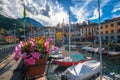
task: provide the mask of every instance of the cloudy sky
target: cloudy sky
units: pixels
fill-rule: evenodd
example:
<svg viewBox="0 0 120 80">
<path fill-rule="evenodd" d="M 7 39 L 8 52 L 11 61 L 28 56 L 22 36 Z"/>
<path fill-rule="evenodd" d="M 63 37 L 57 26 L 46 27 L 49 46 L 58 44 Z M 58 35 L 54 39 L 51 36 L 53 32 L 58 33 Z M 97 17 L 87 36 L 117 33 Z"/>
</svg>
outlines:
<svg viewBox="0 0 120 80">
<path fill-rule="evenodd" d="M 46 26 L 51 25 L 49 26 L 54 26 L 59 23 L 62 23 L 64 18 L 64 23 L 68 23 L 69 21 L 69 11 L 70 13 L 70 20 L 72 23 L 77 22 L 79 23 L 83 21 L 92 20 L 94 22 L 98 22 L 98 0 L 0 0 L 0 14 L 4 15 L 8 17 L 15 18 L 22 18 L 23 16 L 23 5 L 27 6 L 26 7 L 26 9 L 27 17 L 28 17 L 32 18 L 44 25 Z M 100 6 L 101 22 L 107 19 L 112 19 L 112 18 L 120 16 L 120 0 L 100 0 Z"/>
</svg>

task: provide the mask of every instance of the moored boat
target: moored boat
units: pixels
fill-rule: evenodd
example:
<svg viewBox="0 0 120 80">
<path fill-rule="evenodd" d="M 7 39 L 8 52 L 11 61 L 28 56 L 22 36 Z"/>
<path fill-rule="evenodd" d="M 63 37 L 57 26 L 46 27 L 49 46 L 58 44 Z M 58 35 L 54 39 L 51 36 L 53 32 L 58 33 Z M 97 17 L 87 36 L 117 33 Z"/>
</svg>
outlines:
<svg viewBox="0 0 120 80">
<path fill-rule="evenodd" d="M 108 50 L 107 55 L 112 56 L 120 56 L 120 51 L 109 51 Z"/>
<path fill-rule="evenodd" d="M 74 66 L 72 66 L 66 69 L 63 73 L 67 78 L 67 79 L 72 80 L 82 80 L 87 79 L 87 80 L 93 76 L 100 72 L 101 68 L 100 70 L 100 65 L 101 65 L 99 61 L 94 60 L 90 60 L 83 63 L 80 63 Z"/>
<path fill-rule="evenodd" d="M 66 57 L 62 58 L 64 59 L 59 59 L 52 61 L 55 63 L 61 66 L 67 66 L 67 67 L 75 65 L 79 63 L 83 63 L 89 60 L 90 60 L 92 59 L 88 58 L 81 54 L 71 54 L 70 56 Z"/>
</svg>

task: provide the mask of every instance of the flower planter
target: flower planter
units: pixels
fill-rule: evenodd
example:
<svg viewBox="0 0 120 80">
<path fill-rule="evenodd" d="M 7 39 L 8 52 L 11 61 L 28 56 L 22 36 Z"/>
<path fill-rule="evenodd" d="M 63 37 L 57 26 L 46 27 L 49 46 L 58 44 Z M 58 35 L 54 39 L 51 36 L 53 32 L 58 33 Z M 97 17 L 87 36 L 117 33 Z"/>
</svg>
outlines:
<svg viewBox="0 0 120 80">
<path fill-rule="evenodd" d="M 31 65 L 27 63 L 24 63 L 24 66 L 27 79 L 35 78 L 39 78 L 40 77 L 45 76 L 46 72 L 47 58 L 46 57 L 44 58 L 37 60 L 35 64 Z"/>
</svg>

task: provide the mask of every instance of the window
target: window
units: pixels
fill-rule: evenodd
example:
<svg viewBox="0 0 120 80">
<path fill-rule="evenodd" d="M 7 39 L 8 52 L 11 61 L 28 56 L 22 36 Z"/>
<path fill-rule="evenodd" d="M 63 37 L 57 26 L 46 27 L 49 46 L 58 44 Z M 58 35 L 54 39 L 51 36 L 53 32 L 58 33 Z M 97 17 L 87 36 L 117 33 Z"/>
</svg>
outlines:
<svg viewBox="0 0 120 80">
<path fill-rule="evenodd" d="M 102 25 L 101 28 L 102 29 L 103 29 Z"/>
<path fill-rule="evenodd" d="M 115 37 L 113 36 L 111 36 L 111 40 L 114 40 Z"/>
<path fill-rule="evenodd" d="M 118 29 L 118 33 L 120 33 L 120 29 Z"/>
<path fill-rule="evenodd" d="M 109 37 L 107 36 L 105 38 L 107 41 Z"/>
<path fill-rule="evenodd" d="M 106 35 L 108 32 L 109 31 L 106 31 Z"/>
<path fill-rule="evenodd" d="M 111 30 L 111 33 L 114 33 L 114 30 Z"/>
<path fill-rule="evenodd" d="M 117 25 L 120 25 L 120 22 L 118 22 Z"/>
<path fill-rule="evenodd" d="M 97 29 L 98 31 L 98 28 Z"/>
<path fill-rule="evenodd" d="M 105 25 L 105 28 L 109 27 L 107 26 L 109 25 Z"/>
<path fill-rule="evenodd" d="M 120 39 L 120 36 L 117 36 L 118 39 Z"/>
<path fill-rule="evenodd" d="M 100 33 L 103 34 L 103 32 Z"/>
<path fill-rule="evenodd" d="M 111 24 L 111 27 L 114 27 L 114 24 Z"/>
</svg>

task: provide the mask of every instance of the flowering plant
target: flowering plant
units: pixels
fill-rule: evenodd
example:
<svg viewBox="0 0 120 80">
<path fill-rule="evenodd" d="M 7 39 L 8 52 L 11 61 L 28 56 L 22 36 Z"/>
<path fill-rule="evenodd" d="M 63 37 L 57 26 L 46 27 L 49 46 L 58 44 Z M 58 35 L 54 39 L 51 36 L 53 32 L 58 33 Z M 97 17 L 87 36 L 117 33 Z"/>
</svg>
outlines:
<svg viewBox="0 0 120 80">
<path fill-rule="evenodd" d="M 22 41 L 15 47 L 15 51 L 14 52 L 15 56 L 14 57 L 15 61 L 19 61 L 18 60 L 21 56 L 25 62 L 29 64 L 35 64 L 35 62 L 41 58 L 45 57 L 52 52 L 53 49 L 55 51 L 59 48 L 57 46 L 53 48 L 52 46 L 54 45 L 54 41 L 53 43 L 52 38 L 48 38 L 46 41 L 45 37 L 40 37 L 38 38 L 33 38 L 32 40 L 32 38 L 27 41 Z"/>
</svg>

